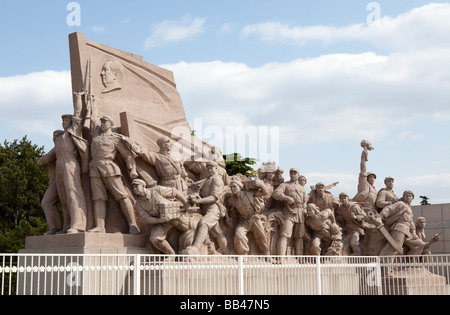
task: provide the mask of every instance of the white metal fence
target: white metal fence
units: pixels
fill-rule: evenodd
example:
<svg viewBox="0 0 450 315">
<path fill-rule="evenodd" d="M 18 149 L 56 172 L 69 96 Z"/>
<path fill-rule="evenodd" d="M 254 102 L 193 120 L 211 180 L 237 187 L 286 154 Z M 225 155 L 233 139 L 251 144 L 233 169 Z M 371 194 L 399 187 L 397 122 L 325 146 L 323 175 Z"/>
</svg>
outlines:
<svg viewBox="0 0 450 315">
<path fill-rule="evenodd" d="M 450 256 L 429 256 L 425 257 L 409 256 L 385 257 L 328 257 L 292 256 L 280 257 L 258 256 L 166 256 L 144 255 L 15 255 L 1 254 L 0 259 L 0 295 L 386 295 L 409 294 L 449 294 Z"/>
</svg>

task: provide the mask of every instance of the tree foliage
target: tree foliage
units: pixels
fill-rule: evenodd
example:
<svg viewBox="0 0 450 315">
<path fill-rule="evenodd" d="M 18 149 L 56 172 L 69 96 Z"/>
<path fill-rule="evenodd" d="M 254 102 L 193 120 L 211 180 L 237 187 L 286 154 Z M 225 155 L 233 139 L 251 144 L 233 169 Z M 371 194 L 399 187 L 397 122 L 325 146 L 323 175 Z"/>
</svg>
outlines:
<svg viewBox="0 0 450 315">
<path fill-rule="evenodd" d="M 235 175 L 240 174 L 250 177 L 254 176 L 256 172 L 251 166 L 257 164 L 257 160 L 252 158 L 244 158 L 238 153 L 234 153 L 232 154 L 224 155 L 223 157 L 225 161 L 227 174 L 231 176 Z"/>
<path fill-rule="evenodd" d="M 38 161 L 42 156 L 44 152 L 43 148 L 32 144 L 26 136 L 20 141 L 16 140 L 11 143 L 5 141 L 3 145 L 0 145 L 0 252 L 8 253 L 12 252 L 16 253 L 18 249 L 23 248 L 25 239 L 28 236 L 43 234 L 47 228 L 44 214 L 40 204 L 43 196 L 48 186 L 48 177 L 45 170 L 38 166 Z"/>
<path fill-rule="evenodd" d="M 426 196 L 420 196 L 421 200 L 422 198 L 421 203 L 421 205 L 431 205 L 429 202 L 429 198 Z"/>
</svg>

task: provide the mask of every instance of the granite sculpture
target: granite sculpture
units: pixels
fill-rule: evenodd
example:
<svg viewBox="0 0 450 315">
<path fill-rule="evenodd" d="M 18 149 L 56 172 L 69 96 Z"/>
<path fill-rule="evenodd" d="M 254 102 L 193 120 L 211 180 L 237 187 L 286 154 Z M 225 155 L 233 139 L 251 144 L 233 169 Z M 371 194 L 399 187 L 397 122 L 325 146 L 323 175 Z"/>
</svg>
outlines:
<svg viewBox="0 0 450 315">
<path fill-rule="evenodd" d="M 338 182 L 328 185 L 320 182 L 312 186 L 310 192 L 306 193 L 307 178 L 295 167 L 289 170 L 289 180 L 285 181 L 282 169 L 273 161 L 262 163 L 257 180 L 241 175 L 227 176 L 221 150 L 194 137 L 187 121 L 172 72 L 142 61 L 141 57 L 87 40 L 83 34 L 76 33 L 69 36 L 74 97 L 74 115 L 63 115 L 63 130 L 53 133 L 55 148 L 45 155 L 39 164 L 49 170 L 49 188 L 41 202 L 50 228 L 47 234 L 104 233 L 143 234 L 148 236 L 149 253 L 199 255 L 312 255 L 345 256 L 410 254 L 417 255 L 430 255 L 430 245 L 440 240 L 438 234 L 427 242 L 423 229 L 424 217 L 415 225 L 411 209 L 414 192 L 406 191 L 400 199 L 394 192 L 394 178 L 385 178 L 386 187 L 378 191 L 375 187 L 376 175 L 367 170 L 369 152 L 375 149 L 367 139 L 361 142 L 362 152 L 356 196 L 351 199 L 346 191 L 335 197 L 329 190 L 337 186 Z M 57 207 L 58 202 L 62 206 L 64 223 L 60 219 Z"/>
</svg>

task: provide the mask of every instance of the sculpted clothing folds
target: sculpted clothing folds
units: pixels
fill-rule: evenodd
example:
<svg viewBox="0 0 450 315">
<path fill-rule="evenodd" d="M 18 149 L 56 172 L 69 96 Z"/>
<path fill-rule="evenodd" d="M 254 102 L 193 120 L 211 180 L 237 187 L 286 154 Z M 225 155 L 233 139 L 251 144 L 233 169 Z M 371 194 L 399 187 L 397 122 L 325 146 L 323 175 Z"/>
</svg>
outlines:
<svg viewBox="0 0 450 315">
<path fill-rule="evenodd" d="M 366 214 L 358 204 L 350 203 L 347 205 L 340 204 L 336 211 L 336 215 L 335 217 L 338 223 L 342 226 L 344 234 L 343 241 L 344 249 L 347 254 L 361 255 L 360 242 L 360 236 L 365 235 L 364 226 L 364 222 L 367 218 Z"/>
<path fill-rule="evenodd" d="M 359 177 L 358 189 L 358 193 L 357 194 L 353 199 L 353 201 L 361 203 L 366 203 L 370 210 L 374 209 L 377 198 L 377 191 L 375 187 L 371 185 L 368 181 L 368 177 L 366 173 L 361 173 Z"/>
<path fill-rule="evenodd" d="M 173 187 L 180 191 L 185 191 L 187 187 L 182 177 L 185 171 L 181 163 L 174 160 L 169 154 L 165 154 L 157 152 L 152 152 L 147 150 L 143 150 L 142 156 L 144 160 L 154 166 L 158 175 L 159 179 L 159 185 Z"/>
<path fill-rule="evenodd" d="M 80 231 L 85 231 L 86 227 L 86 213 L 87 215 L 86 202 L 81 181 L 81 176 L 82 170 L 79 162 L 81 157 L 81 164 L 83 167 L 83 171 L 87 171 L 88 146 L 87 141 L 81 138 L 81 119 L 75 118 L 72 119 L 72 126 L 61 135 L 55 139 L 56 171 L 56 183 L 59 197 L 63 210 L 67 211 L 70 217 L 70 229 L 76 229 Z"/>
<path fill-rule="evenodd" d="M 224 184 L 222 179 L 220 175 L 216 175 L 208 178 L 203 186 L 200 191 L 200 197 L 205 198 L 211 196 L 216 197 L 217 202 L 214 203 L 201 205 L 204 215 L 203 219 L 203 223 L 207 225 L 211 229 L 216 226 L 220 218 L 225 216 L 225 214 L 222 208 L 224 206 L 219 204 L 221 195 L 224 189 Z"/>
<path fill-rule="evenodd" d="M 163 202 L 167 202 L 169 198 L 174 198 L 176 195 L 173 188 L 161 186 L 157 186 L 146 190 L 146 196 L 144 197 L 138 198 L 136 205 L 136 209 L 141 218 L 146 222 L 151 222 L 152 218 L 160 218 L 161 215 L 159 206 Z M 168 246 L 162 246 L 163 242 L 165 241 L 170 230 L 174 228 L 182 232 L 186 232 L 190 229 L 194 229 L 195 225 L 184 213 L 181 217 L 164 223 L 159 223 L 152 226 L 150 240 L 155 247 L 168 254 L 174 254 L 173 249 Z"/>
<path fill-rule="evenodd" d="M 260 213 L 264 207 L 264 203 L 261 197 L 263 192 L 259 191 L 250 191 L 243 189 L 239 192 L 239 196 L 232 194 L 227 200 L 227 206 L 237 211 L 239 215 L 239 220 L 235 232 L 234 243 L 236 251 L 240 255 L 246 255 L 250 251 L 247 234 L 250 230 L 254 235 L 255 241 L 260 251 L 264 254 L 268 254 L 269 246 L 269 242 L 265 232 L 264 226 L 262 222 L 262 217 Z"/>
<path fill-rule="evenodd" d="M 275 200 L 284 201 L 286 196 L 291 198 L 294 200 L 294 204 L 290 205 L 285 202 L 283 207 L 282 212 L 284 219 L 284 223 L 281 228 L 281 236 L 289 238 L 291 237 L 294 230 L 294 225 L 299 224 L 295 230 L 294 238 L 301 238 L 305 235 L 304 216 L 304 212 L 306 208 L 306 204 L 308 199 L 303 187 L 297 183 L 287 182 L 289 183 L 282 183 L 274 192 L 272 196 Z"/>
<path fill-rule="evenodd" d="M 113 133 L 114 134 L 102 134 L 95 137 L 92 141 L 91 147 L 92 155 L 92 160 L 90 166 L 91 185 L 92 185 L 93 200 L 98 200 L 107 201 L 108 197 L 106 187 L 108 188 L 116 200 L 122 200 L 128 197 L 128 193 L 124 188 L 123 183 L 121 178 L 122 174 L 120 168 L 114 161 L 118 151 L 124 159 L 129 169 L 136 169 L 135 161 L 131 153 L 126 146 L 122 143 L 121 136 Z"/>
<path fill-rule="evenodd" d="M 412 255 L 416 255 L 421 254 L 423 247 L 417 249 L 417 245 L 413 240 L 418 238 L 415 232 L 415 225 L 413 219 L 413 213 L 410 206 L 401 200 L 389 206 L 385 207 L 380 214 L 386 226 L 390 226 L 390 234 L 400 246 L 406 245 L 414 249 L 409 253 Z M 388 242 L 380 252 L 380 256 L 389 256 L 395 253 L 395 250 Z"/>
<path fill-rule="evenodd" d="M 59 203 L 59 199 L 57 187 L 56 183 L 55 164 L 56 160 L 55 149 L 53 149 L 43 156 L 39 161 L 39 165 L 46 168 L 48 173 L 49 181 L 49 185 L 47 189 L 41 202 L 49 229 L 49 234 L 52 234 L 62 230 L 62 226 L 60 214 L 57 206 Z M 65 219 L 66 222 L 70 220 L 70 217 Z M 64 212 L 64 213 L 66 217 L 66 213 Z"/>
<path fill-rule="evenodd" d="M 324 192 L 322 197 L 318 196 L 317 192 L 316 191 L 312 191 L 309 196 L 308 203 L 313 203 L 322 211 L 326 209 L 330 209 L 333 211 L 334 207 L 337 203 L 336 199 L 335 198 L 332 194 L 328 192 Z"/>
<path fill-rule="evenodd" d="M 394 191 L 384 188 L 383 187 L 378 193 L 376 201 L 376 205 L 380 212 L 384 207 L 385 207 L 393 204 L 399 200 L 398 196 L 396 195 Z"/>
</svg>

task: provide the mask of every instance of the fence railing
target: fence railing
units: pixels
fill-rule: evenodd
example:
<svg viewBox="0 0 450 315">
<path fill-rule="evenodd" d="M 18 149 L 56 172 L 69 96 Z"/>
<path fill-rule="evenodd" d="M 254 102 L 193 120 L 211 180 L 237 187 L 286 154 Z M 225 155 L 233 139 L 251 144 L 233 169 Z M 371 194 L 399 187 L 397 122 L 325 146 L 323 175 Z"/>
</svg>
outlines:
<svg viewBox="0 0 450 315">
<path fill-rule="evenodd" d="M 409 294 L 449 294 L 450 256 L 444 255 L 424 256 L 369 257 L 253 256 L 169 256 L 147 255 L 18 255 L 1 254 L 0 259 L 0 295 L 386 295 Z"/>
</svg>

